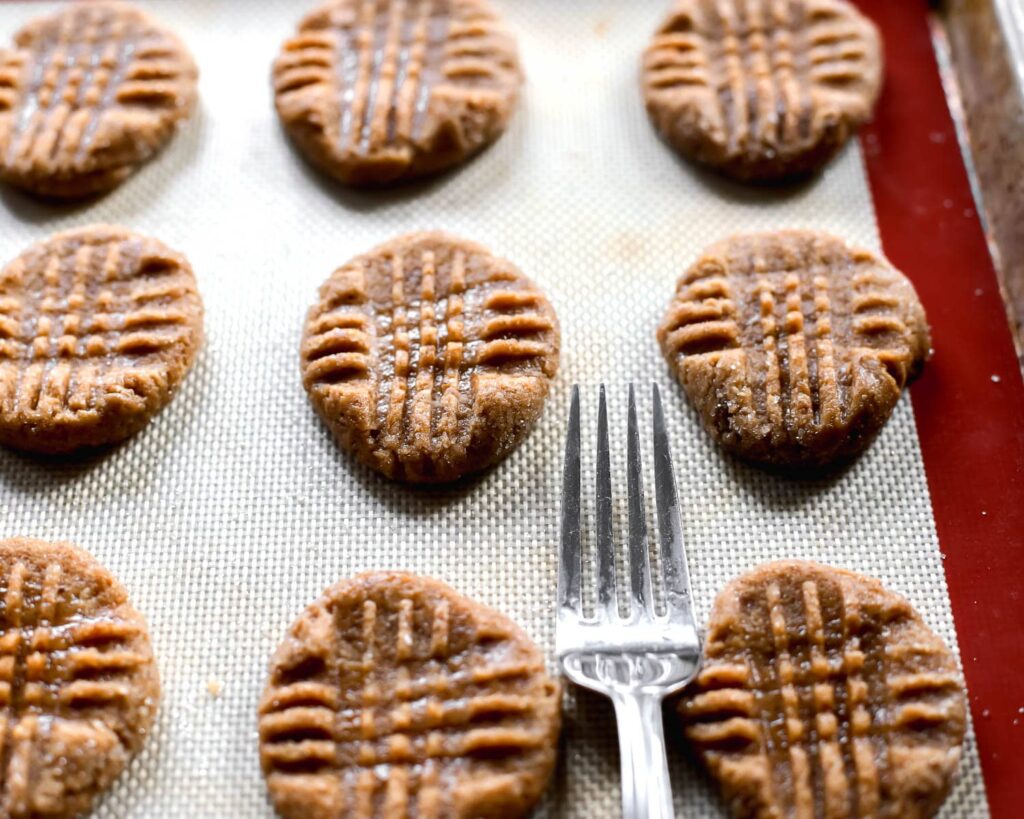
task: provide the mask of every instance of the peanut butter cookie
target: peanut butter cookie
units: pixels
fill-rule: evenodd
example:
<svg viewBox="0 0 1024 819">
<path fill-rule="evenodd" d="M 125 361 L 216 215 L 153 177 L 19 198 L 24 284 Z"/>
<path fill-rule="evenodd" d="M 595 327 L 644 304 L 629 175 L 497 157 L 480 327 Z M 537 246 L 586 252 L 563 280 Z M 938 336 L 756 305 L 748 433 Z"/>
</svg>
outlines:
<svg viewBox="0 0 1024 819">
<path fill-rule="evenodd" d="M 965 694 L 953 655 L 903 598 L 886 590 L 878 581 L 853 573 L 798 560 L 764 564 L 730 583 L 716 599 L 708 629 L 705 664 L 693 688 L 678 703 L 686 737 L 717 782 L 734 815 L 743 819 L 777 819 L 781 817 L 876 817 L 880 819 L 925 819 L 935 814 L 948 794 L 960 757 L 966 722 Z"/>
<path fill-rule="evenodd" d="M 0 443 L 13 448 L 55 454 L 118 442 L 143 428 L 169 401 L 194 360 L 201 340 L 203 309 L 188 260 L 154 239 L 142 237 L 119 227 L 97 225 L 57 234 L 25 251 L 0 271 Z"/>
<path fill-rule="evenodd" d="M 853 456 L 868 446 L 890 415 L 908 381 L 918 373 L 930 352 L 930 339 L 925 314 L 911 283 L 883 259 L 826 234 L 802 231 L 737 236 L 713 245 L 680 279 L 674 299 L 657 333 L 663 352 L 711 435 L 726 449 L 748 460 L 785 467 L 821 467 Z"/>
<path fill-rule="evenodd" d="M 119 583 L 87 553 L 69 545 L 19 538 L 0 542 L 0 815 L 11 819 L 79 817 L 90 810 L 97 797 L 110 786 L 141 747 L 154 720 L 160 697 L 158 676 L 144 619 L 133 609 Z"/>
<path fill-rule="evenodd" d="M 643 58 L 643 85 L 648 114 L 660 133 L 680 153 L 742 180 L 766 180 L 808 173 L 823 166 L 871 114 L 882 83 L 882 53 L 876 27 L 845 0 L 677 0 L 674 10 L 659 29 Z"/>
<path fill-rule="evenodd" d="M 141 10 L 122 2 L 90 2 L 73 2 L 54 15 L 32 21 L 16 34 L 13 50 L 0 51 L 0 179 L 39 195 L 63 198 L 81 198 L 109 190 L 122 182 L 169 141 L 178 123 L 188 117 L 196 98 L 197 68 L 182 42 Z"/>
<path fill-rule="evenodd" d="M 370 573 L 337 583 L 299 617 L 272 659 L 270 679 L 259 708 L 260 758 L 274 805 L 281 816 L 299 819 L 370 819 L 397 816 L 428 816 L 440 819 L 512 819 L 526 815 L 541 796 L 554 767 L 560 723 L 560 687 L 546 674 L 542 654 L 518 626 L 497 612 L 462 597 L 438 581 L 400 573 Z"/>
<path fill-rule="evenodd" d="M 511 263 L 495 257 L 482 246 L 440 232 L 409 234 L 382 245 L 338 269 L 323 286 L 306 322 L 301 354 L 304 383 L 315 408 L 345 448 L 390 478 L 413 482 L 446 482 L 497 463 L 518 445 L 539 417 L 559 360 L 559 328 L 554 310 L 539 289 Z"/>
<path fill-rule="evenodd" d="M 429 175 L 462 163 L 501 136 L 516 105 L 522 75 L 515 43 L 486 0 L 331 0 L 301 20 L 297 35 L 286 42 L 274 65 L 273 76 L 277 112 L 288 134 L 312 163 L 347 185 L 376 185 Z"/>
</svg>

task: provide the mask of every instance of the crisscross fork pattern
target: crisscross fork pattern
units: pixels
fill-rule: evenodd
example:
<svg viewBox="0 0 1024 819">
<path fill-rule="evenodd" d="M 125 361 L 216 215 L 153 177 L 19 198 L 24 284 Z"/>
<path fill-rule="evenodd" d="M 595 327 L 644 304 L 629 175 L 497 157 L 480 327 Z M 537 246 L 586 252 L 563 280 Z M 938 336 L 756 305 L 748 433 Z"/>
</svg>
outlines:
<svg viewBox="0 0 1024 819">
<path fill-rule="evenodd" d="M 102 3 L 74 4 L 53 17 L 35 21 L 18 34 L 14 50 L 0 52 L 0 168 L 11 181 L 53 195 L 83 195 L 113 186 L 158 149 L 169 138 L 175 123 L 189 112 L 195 95 L 195 64 L 177 39 L 157 26 L 147 15 L 126 5 Z"/>
<path fill-rule="evenodd" d="M 322 643 L 306 643 L 277 664 L 260 712 L 261 755 L 273 792 L 291 795 L 278 801 L 300 806 L 327 792 L 336 815 L 359 817 L 403 815 L 424 819 L 455 815 L 460 809 L 471 811 L 474 790 L 485 793 L 491 780 L 498 788 L 503 778 L 528 774 L 516 768 L 542 767 L 552 754 L 552 718 L 557 726 L 557 687 L 546 681 L 540 656 L 518 644 L 516 636 L 496 623 L 469 624 L 469 613 L 459 602 L 443 598 L 427 599 L 412 589 L 402 597 L 372 596 L 360 602 L 335 598 L 332 609 L 315 610 L 316 632 L 331 639 Z M 528 778 L 518 786 L 520 790 L 536 787 Z M 513 788 L 510 799 L 520 798 Z"/>
<path fill-rule="evenodd" d="M 33 784 L 41 779 L 40 765 L 51 764 L 49 746 L 63 730 L 62 723 L 75 723 L 71 750 L 81 751 L 91 743 L 92 753 L 109 753 L 113 767 L 117 757 L 109 749 L 112 742 L 123 755 L 137 746 L 139 738 L 126 733 L 120 718 L 108 719 L 108 710 L 135 707 L 132 674 L 152 661 L 149 654 L 138 649 L 141 625 L 113 614 L 83 616 L 74 603 L 62 598 L 62 586 L 76 581 L 68 577 L 58 561 L 41 568 L 19 560 L 11 564 L 0 588 L 0 798 L 0 815 L 17 817 L 33 815 Z M 78 785 L 88 792 L 89 783 L 83 782 Z"/>
<path fill-rule="evenodd" d="M 510 263 L 494 257 L 481 246 L 440 233 L 403 236 L 339 268 L 321 289 L 320 299 L 308 316 L 302 350 L 304 384 L 319 412 L 347 447 L 384 474 L 411 480 L 451 480 L 489 465 L 504 456 L 521 440 L 538 416 L 558 364 L 559 329 L 554 311 L 542 292 Z"/>
<path fill-rule="evenodd" d="M 168 373 L 162 363 L 165 358 L 190 358 L 185 351 L 195 343 L 198 300 L 190 272 L 184 269 L 180 259 L 155 242 L 121 233 L 102 232 L 92 237 L 67 233 L 17 258 L 0 273 L 0 410 L 7 415 L 46 418 L 89 411 L 111 396 L 146 407 L 169 388 Z"/>
<path fill-rule="evenodd" d="M 856 576 L 798 562 L 769 565 L 733 582 L 716 604 L 708 637 L 706 663 L 692 691 L 679 703 L 687 737 L 729 795 L 743 793 L 746 804 L 756 805 L 759 815 L 883 817 L 932 814 L 928 806 L 939 806 L 959 756 L 965 716 L 962 686 L 952 657 L 905 601 Z"/>
</svg>

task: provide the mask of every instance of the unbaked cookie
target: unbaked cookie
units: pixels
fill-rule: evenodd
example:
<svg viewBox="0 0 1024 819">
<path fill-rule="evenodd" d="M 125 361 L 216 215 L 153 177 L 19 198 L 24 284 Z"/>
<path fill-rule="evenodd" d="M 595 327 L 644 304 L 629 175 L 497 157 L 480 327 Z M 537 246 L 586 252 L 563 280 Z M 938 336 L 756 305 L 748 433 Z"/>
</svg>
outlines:
<svg viewBox="0 0 1024 819">
<path fill-rule="evenodd" d="M 196 98 L 197 69 L 188 51 L 177 37 L 139 9 L 121 2 L 73 2 L 53 15 L 30 22 L 15 35 L 14 49 L 0 51 L 0 179 L 31 192 L 50 197 L 79 198 L 107 191 L 122 182 L 169 141 L 177 125 L 189 115 Z"/>
<path fill-rule="evenodd" d="M 120 774 L 143 743 L 153 723 L 160 697 L 159 681 L 144 620 L 132 607 L 122 586 L 88 554 L 68 544 L 18 538 L 0 542 L 0 815 L 9 819 L 68 818 L 83 815 Z"/>
<path fill-rule="evenodd" d="M 516 106 L 521 80 L 521 70 L 515 42 L 486 0 L 332 0 L 301 20 L 297 35 L 286 42 L 272 69 L 277 111 L 288 134 L 312 163 L 347 185 L 377 185 L 432 174 L 462 163 L 501 136 Z"/>
<path fill-rule="evenodd" d="M 560 723 L 560 688 L 546 673 L 542 654 L 518 626 L 496 611 L 462 597 L 441 582 L 402 573 L 370 573 L 337 583 L 299 617 L 272 659 L 269 682 L 259 708 L 260 757 L 271 797 L 279 814 L 296 819 L 319 819 L 417 816 L 444 819 L 511 819 L 527 815 L 545 788 L 554 767 Z"/>
<path fill-rule="evenodd" d="M 731 582 L 717 597 L 708 627 L 704 666 L 693 687 L 678 703 L 687 739 L 718 784 L 728 805 L 738 819 L 777 819 L 781 817 L 873 817 L 877 819 L 924 819 L 935 815 L 949 791 L 961 756 L 966 722 L 965 693 L 954 657 L 905 599 L 885 589 L 878 581 L 853 573 L 799 560 L 766 564 Z"/>
<path fill-rule="evenodd" d="M 137 432 L 168 403 L 194 360 L 201 340 L 203 309 L 188 260 L 159 242 L 117 227 L 96 225 L 61 233 L 31 247 L 0 271 L 0 444 L 28 451 L 56 453 L 117 442 Z"/>
<path fill-rule="evenodd" d="M 713 437 L 728 450 L 748 460 L 785 467 L 819 467 L 854 456 L 868 446 L 892 412 L 905 385 L 919 372 L 930 352 L 930 338 L 924 310 L 910 282 L 881 257 L 825 234 L 803 230 L 736 236 L 711 246 L 678 282 L 676 295 L 657 333 L 665 357 Z"/>
<path fill-rule="evenodd" d="M 874 25 L 845 0 L 676 0 L 675 8 L 657 32 L 643 59 L 643 85 L 648 114 L 663 137 L 680 153 L 742 180 L 767 180 L 807 173 L 823 166 L 871 114 L 882 84 L 882 53 L 879 35 Z"/>
<path fill-rule="evenodd" d="M 318 301 L 309 312 L 301 349 L 302 378 L 315 408 L 345 448 L 390 478 L 413 482 L 446 482 L 485 468 L 504 458 L 526 435 L 540 415 L 559 361 L 559 330 L 555 312 L 541 291 L 511 263 L 496 257 L 482 246 L 440 232 L 409 234 L 382 245 L 338 268 L 321 288 Z"/>
</svg>

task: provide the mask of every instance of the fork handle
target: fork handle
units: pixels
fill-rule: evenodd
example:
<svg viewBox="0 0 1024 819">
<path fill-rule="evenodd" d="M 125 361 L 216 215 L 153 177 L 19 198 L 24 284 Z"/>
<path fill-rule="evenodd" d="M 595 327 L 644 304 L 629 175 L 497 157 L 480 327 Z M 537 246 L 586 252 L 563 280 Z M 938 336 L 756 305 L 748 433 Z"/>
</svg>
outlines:
<svg viewBox="0 0 1024 819">
<path fill-rule="evenodd" d="M 612 696 L 617 721 L 622 773 L 622 799 L 623 819 L 670 819 L 674 817 L 671 787 L 668 773 L 662 714 L 662 695 L 616 692 Z"/>
</svg>

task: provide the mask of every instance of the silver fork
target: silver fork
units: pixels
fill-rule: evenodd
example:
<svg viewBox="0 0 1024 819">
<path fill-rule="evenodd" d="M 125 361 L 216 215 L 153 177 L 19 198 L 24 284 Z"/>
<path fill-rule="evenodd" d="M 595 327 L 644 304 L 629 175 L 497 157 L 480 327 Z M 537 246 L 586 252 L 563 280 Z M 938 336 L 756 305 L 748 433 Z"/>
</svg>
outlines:
<svg viewBox="0 0 1024 819">
<path fill-rule="evenodd" d="M 612 499 L 607 413 L 604 386 L 600 389 L 596 474 L 596 607 L 593 616 L 584 615 L 582 602 L 580 422 L 579 387 L 573 389 L 565 457 L 558 580 L 558 615 L 556 631 L 556 652 L 565 675 L 576 684 L 607 695 L 613 700 L 618 728 L 622 776 L 623 819 L 669 819 L 674 816 L 666 757 L 661 706 L 665 697 L 684 688 L 698 673 L 702 659 L 702 647 L 696 626 L 673 469 L 659 389 L 653 385 L 653 417 L 655 492 L 666 612 L 660 615 L 655 611 L 644 504 L 641 457 L 633 385 L 629 387 L 627 456 L 629 577 L 630 587 L 628 614 L 623 618 L 617 605 L 615 555 L 612 533 Z"/>
</svg>

